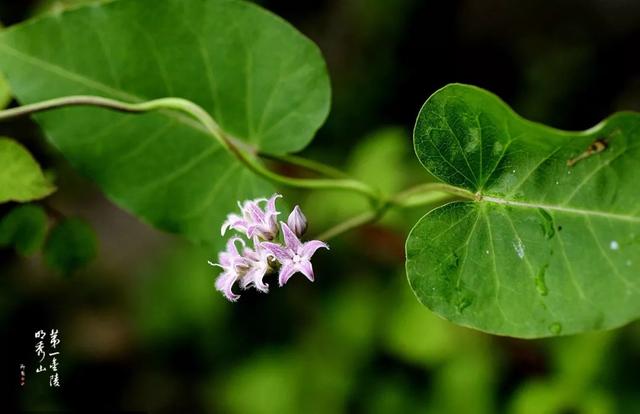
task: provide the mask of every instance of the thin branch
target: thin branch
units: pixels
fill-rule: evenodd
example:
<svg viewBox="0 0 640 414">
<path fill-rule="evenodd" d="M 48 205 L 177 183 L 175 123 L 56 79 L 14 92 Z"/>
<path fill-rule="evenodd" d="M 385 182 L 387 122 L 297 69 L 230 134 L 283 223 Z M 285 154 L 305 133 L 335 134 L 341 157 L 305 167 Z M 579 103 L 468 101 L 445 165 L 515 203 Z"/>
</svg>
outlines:
<svg viewBox="0 0 640 414">
<path fill-rule="evenodd" d="M 294 155 L 278 155 L 262 153 L 258 153 L 258 156 L 264 158 L 277 161 L 284 163 L 301 167 L 313 172 L 315 172 L 330 177 L 338 179 L 342 179 L 351 178 L 347 174 L 331 166 L 319 162 Z"/>
<path fill-rule="evenodd" d="M 358 227 L 374 222 L 378 219 L 378 213 L 375 211 L 369 211 L 353 217 L 323 232 L 316 237 L 316 239 L 326 241 L 335 237 L 341 234 L 349 231 Z"/>
</svg>

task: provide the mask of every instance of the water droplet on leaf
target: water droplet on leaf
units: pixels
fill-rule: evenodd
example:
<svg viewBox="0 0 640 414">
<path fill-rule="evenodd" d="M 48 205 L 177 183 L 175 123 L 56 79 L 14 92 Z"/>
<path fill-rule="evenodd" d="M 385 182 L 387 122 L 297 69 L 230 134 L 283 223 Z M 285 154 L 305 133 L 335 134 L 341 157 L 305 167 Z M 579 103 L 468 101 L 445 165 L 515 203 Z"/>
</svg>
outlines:
<svg viewBox="0 0 640 414">
<path fill-rule="evenodd" d="M 459 314 L 462 312 L 472 304 L 473 300 L 470 296 L 466 295 L 463 295 L 459 297 L 459 299 L 456 304 L 456 308 Z"/>
<path fill-rule="evenodd" d="M 562 330 L 562 326 L 560 323 L 556 322 L 554 323 L 553 323 L 549 326 L 549 330 L 552 334 L 557 335 L 559 335 L 560 334 Z"/>
<path fill-rule="evenodd" d="M 617 241 L 613 240 L 610 243 L 610 249 L 613 250 L 617 250 L 619 249 L 619 245 Z"/>
<path fill-rule="evenodd" d="M 518 238 L 512 243 L 516 253 L 520 259 L 523 259 L 525 255 L 525 249 L 523 244 L 521 240 Z"/>
<path fill-rule="evenodd" d="M 549 266 L 549 264 L 545 264 L 538 272 L 535 278 L 535 285 L 537 290 L 539 294 L 543 296 L 547 296 L 549 292 L 546 283 L 545 279 L 546 271 Z"/>
<path fill-rule="evenodd" d="M 538 212 L 542 219 L 541 223 L 542 232 L 546 239 L 552 239 L 555 235 L 555 227 L 552 216 L 545 209 L 539 208 Z"/>
</svg>

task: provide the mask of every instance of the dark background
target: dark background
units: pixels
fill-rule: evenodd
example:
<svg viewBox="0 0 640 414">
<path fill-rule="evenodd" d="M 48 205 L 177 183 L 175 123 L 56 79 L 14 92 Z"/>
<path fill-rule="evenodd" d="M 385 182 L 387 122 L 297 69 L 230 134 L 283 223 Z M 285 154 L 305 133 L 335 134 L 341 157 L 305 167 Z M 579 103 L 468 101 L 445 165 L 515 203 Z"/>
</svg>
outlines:
<svg viewBox="0 0 640 414">
<path fill-rule="evenodd" d="M 47 269 L 39 256 L 24 259 L 10 250 L 0 250 L 0 396 L 1 412 L 51 410 L 87 412 L 117 411 L 258 413 L 341 412 L 393 413 L 406 412 L 459 413 L 640 413 L 640 326 L 637 322 L 616 331 L 547 340 L 525 341 L 486 335 L 448 324 L 417 303 L 403 275 L 403 240 L 412 223 L 427 210 L 392 217 L 332 241 L 332 252 L 319 258 L 316 284 L 300 278 L 266 296 L 245 292 L 239 304 L 227 304 L 213 288 L 214 273 L 205 261 L 216 256 L 215 247 L 192 247 L 177 238 L 149 228 L 108 202 L 91 183 L 76 175 L 31 122 L 23 120 L 0 125 L 0 133 L 21 140 L 45 167 L 56 171 L 59 190 L 47 203 L 60 214 L 88 219 L 97 232 L 100 245 L 97 260 L 73 275 L 63 276 Z M 327 60 L 333 86 L 332 115 L 305 155 L 338 164 L 372 182 L 390 180 L 389 187 L 429 179 L 412 158 L 410 131 L 420 106 L 432 92 L 450 82 L 470 83 L 492 90 L 527 118 L 565 129 L 586 129 L 617 110 L 640 110 L 640 2 L 629 0 L 537 1 L 479 0 L 457 1 L 386 0 L 264 1 L 258 3 L 283 17 L 319 44 Z M 34 331 L 55 328 L 61 330 L 61 389 L 49 389 L 47 375 L 35 374 Z M 325 227 L 356 203 L 333 195 L 288 194 L 304 201 L 316 230 Z M 72 1 L 0 0 L 0 19 L 6 26 L 20 21 Z M 388 161 L 392 180 L 364 164 L 374 156 Z M 20 388 L 19 363 L 27 364 L 26 385 Z"/>
</svg>

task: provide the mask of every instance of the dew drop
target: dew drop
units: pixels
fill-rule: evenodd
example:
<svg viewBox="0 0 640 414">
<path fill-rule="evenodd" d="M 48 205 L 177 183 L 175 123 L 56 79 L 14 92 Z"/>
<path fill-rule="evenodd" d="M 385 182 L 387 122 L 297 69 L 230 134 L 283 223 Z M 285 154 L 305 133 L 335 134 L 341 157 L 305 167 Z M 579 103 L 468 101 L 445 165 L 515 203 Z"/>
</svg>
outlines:
<svg viewBox="0 0 640 414">
<path fill-rule="evenodd" d="M 632 261 L 630 260 L 628 260 L 625 262 L 626 266 L 630 267 L 632 263 Z"/>
<path fill-rule="evenodd" d="M 545 279 L 546 271 L 549 266 L 548 264 L 545 264 L 538 272 L 535 278 L 535 285 L 538 292 L 541 296 L 547 296 L 549 292 L 546 283 Z"/>
<path fill-rule="evenodd" d="M 497 140 L 494 144 L 493 149 L 493 155 L 497 156 L 500 155 L 503 149 L 503 145 L 498 141 Z"/>
<path fill-rule="evenodd" d="M 556 181 L 555 184 L 558 185 L 559 183 L 559 181 Z"/>
<path fill-rule="evenodd" d="M 555 236 L 555 227 L 553 219 L 551 215 L 544 209 L 540 208 L 538 212 L 542 220 L 541 220 L 540 224 L 544 237 L 548 240 Z"/>
<path fill-rule="evenodd" d="M 562 330 L 562 325 L 556 321 L 549 326 L 549 330 L 552 334 L 556 335 L 560 334 Z"/>
<path fill-rule="evenodd" d="M 515 175 L 516 171 L 515 168 L 513 171 L 512 169 L 512 173 L 514 173 Z"/>
<path fill-rule="evenodd" d="M 470 297 L 466 295 L 460 297 L 456 304 L 456 308 L 459 314 L 460 313 L 462 312 L 471 305 L 473 301 L 471 297 Z"/>
<path fill-rule="evenodd" d="M 521 259 L 523 259 L 525 255 L 525 250 L 521 240 L 518 238 L 512 243 L 517 255 Z"/>
<path fill-rule="evenodd" d="M 610 243 L 610 249 L 613 250 L 617 250 L 619 249 L 619 245 L 617 241 L 613 240 Z"/>
<path fill-rule="evenodd" d="M 488 255 L 490 254 L 490 251 L 488 250 L 487 249 L 485 253 Z"/>
</svg>

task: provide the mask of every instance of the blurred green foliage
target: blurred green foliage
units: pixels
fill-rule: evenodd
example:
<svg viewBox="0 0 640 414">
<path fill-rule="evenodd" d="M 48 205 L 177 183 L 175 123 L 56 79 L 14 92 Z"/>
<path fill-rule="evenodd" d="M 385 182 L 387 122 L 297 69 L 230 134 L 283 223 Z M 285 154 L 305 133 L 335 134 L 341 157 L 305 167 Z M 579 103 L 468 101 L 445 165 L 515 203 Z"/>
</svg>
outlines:
<svg viewBox="0 0 640 414">
<path fill-rule="evenodd" d="M 14 201 L 23 202 L 41 199 L 49 195 L 55 191 L 55 187 L 49 178 L 43 172 L 37 162 L 23 145 L 13 139 L 0 137 L 0 179 L 0 203 L 4 203 L 8 201 Z"/>
<path fill-rule="evenodd" d="M 0 72 L 0 109 L 4 108 L 8 105 L 11 100 L 11 92 L 6 80 L 2 74 Z"/>
<path fill-rule="evenodd" d="M 43 251 L 46 262 L 51 268 L 65 274 L 69 274 L 93 260 L 97 253 L 97 239 L 94 231 L 90 225 L 82 219 L 76 218 L 65 218 L 54 226 L 47 238 Z"/>
<path fill-rule="evenodd" d="M 18 253 L 22 255 L 31 255 L 40 249 L 44 241 L 47 228 L 47 216 L 43 208 L 37 205 L 26 204 L 14 207 L 10 212 L 0 219 L 0 247 L 4 247 L 13 246 Z"/>
</svg>

